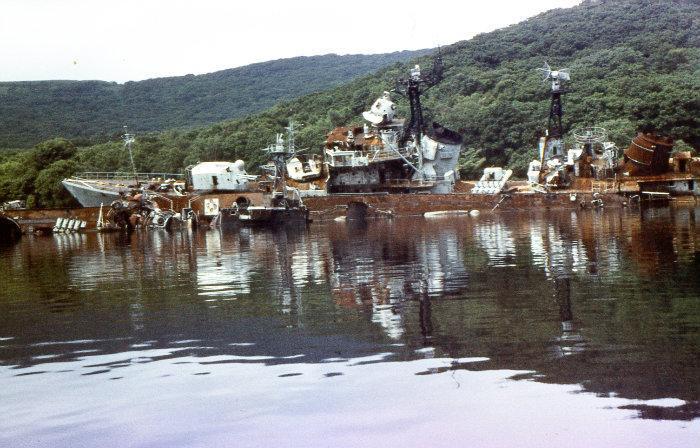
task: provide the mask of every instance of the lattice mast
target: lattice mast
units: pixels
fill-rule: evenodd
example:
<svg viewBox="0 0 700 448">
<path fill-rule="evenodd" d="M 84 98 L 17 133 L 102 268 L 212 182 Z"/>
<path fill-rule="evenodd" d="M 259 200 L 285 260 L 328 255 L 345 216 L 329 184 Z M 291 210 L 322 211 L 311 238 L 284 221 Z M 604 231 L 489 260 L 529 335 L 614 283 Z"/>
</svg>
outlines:
<svg viewBox="0 0 700 448">
<path fill-rule="evenodd" d="M 133 174 L 137 186 L 139 181 L 134 160 L 133 155 L 132 146 L 135 140 L 135 134 L 128 133 L 128 129 L 126 125 L 123 127 L 124 131 L 123 138 L 124 146 L 128 151 Z"/>
<path fill-rule="evenodd" d="M 570 81 L 570 75 L 567 68 L 553 71 L 546 61 L 543 67 L 538 69 L 543 75 L 543 82 L 551 81 L 551 98 L 547 132 L 548 137 L 554 139 L 561 139 L 563 136 L 563 131 L 562 120 L 563 110 L 561 102 L 561 95 L 568 92 L 562 85 L 562 81 Z"/>
<path fill-rule="evenodd" d="M 264 151 L 268 153 L 271 161 L 273 162 L 275 168 L 274 175 L 274 190 L 282 190 L 286 182 L 286 162 L 296 154 L 295 143 L 295 123 L 290 119 L 289 126 L 285 128 L 287 131 L 287 142 L 285 146 L 283 134 L 279 133 L 276 136 L 276 143 L 265 148 Z"/>
<path fill-rule="evenodd" d="M 404 146 L 410 135 L 414 135 L 414 141 L 417 148 L 420 147 L 421 139 L 424 126 L 421 101 L 420 100 L 421 95 L 431 87 L 439 83 L 443 78 L 443 72 L 444 68 L 442 59 L 439 49 L 438 54 L 434 60 L 432 70 L 426 73 L 422 73 L 419 65 L 416 65 L 410 72 L 410 77 L 398 80 L 396 86 L 396 91 L 401 94 L 408 97 L 410 108 L 410 120 L 401 139 L 400 146 Z"/>
</svg>

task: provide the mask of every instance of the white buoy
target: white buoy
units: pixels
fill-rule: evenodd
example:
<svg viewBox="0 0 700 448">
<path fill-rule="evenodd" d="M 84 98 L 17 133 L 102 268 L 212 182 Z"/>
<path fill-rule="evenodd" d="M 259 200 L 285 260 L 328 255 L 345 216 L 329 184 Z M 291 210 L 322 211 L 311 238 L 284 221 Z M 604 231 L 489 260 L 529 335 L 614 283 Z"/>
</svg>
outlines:
<svg viewBox="0 0 700 448">
<path fill-rule="evenodd" d="M 472 217 L 478 217 L 480 215 L 480 211 L 475 209 L 469 212 L 469 215 Z"/>
<path fill-rule="evenodd" d="M 468 210 L 448 210 L 446 211 L 436 211 L 426 212 L 422 215 L 426 218 L 432 218 L 448 216 L 457 216 L 470 214 Z"/>
</svg>

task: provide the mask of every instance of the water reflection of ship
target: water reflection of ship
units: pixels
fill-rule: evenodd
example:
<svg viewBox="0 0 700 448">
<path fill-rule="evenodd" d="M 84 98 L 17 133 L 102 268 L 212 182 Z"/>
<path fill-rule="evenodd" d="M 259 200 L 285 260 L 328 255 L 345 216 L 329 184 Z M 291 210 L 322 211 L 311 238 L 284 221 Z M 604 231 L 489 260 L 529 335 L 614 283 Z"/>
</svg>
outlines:
<svg viewBox="0 0 700 448">
<path fill-rule="evenodd" d="M 514 266 L 516 254 L 515 250 L 516 246 L 512 231 L 504 221 L 499 219 L 492 222 L 482 222 L 475 225 L 473 229 L 475 239 L 479 246 L 486 252 L 490 265 L 495 266 Z"/>
<path fill-rule="evenodd" d="M 288 228 L 266 231 L 249 228 L 234 234 L 216 231 L 204 233 L 206 250 L 197 256 L 197 282 L 200 294 L 213 304 L 254 296 L 259 293 L 273 298 L 280 313 L 296 318 L 296 325 L 303 326 L 303 288 L 326 283 L 328 278 L 328 261 L 322 247 L 323 240 L 308 238 L 303 229 Z M 261 285 L 255 281 L 262 275 L 267 279 L 264 290 L 260 290 Z"/>
<path fill-rule="evenodd" d="M 678 254 L 691 252 L 698 253 L 700 246 L 697 234 L 693 235 L 676 230 L 685 227 L 675 221 L 679 219 L 696 223 L 700 221 L 700 212 L 699 208 L 684 210 L 680 210 L 678 214 L 674 210 L 667 208 L 647 208 L 640 211 L 640 220 L 632 222 L 628 230 L 630 247 L 634 255 L 633 259 L 641 272 L 646 276 L 652 276 L 664 273 L 670 274 L 678 259 Z"/>
<path fill-rule="evenodd" d="M 457 293 L 458 300 L 442 300 L 445 290 L 454 284 L 448 269 L 429 295 L 426 281 L 406 282 L 411 288 L 387 307 L 397 318 L 403 347 L 390 348 L 415 359 L 414 349 L 429 342 L 438 357 L 486 356 L 491 360 L 475 365 L 450 364 L 446 368 L 534 370 L 537 380 L 562 384 L 581 384 L 584 391 L 640 399 L 678 397 L 684 400 L 696 399 L 693 332 L 680 327 L 689 320 L 680 317 L 699 285 L 692 275 L 698 239 L 699 208 L 666 215 L 654 210 L 647 215 L 587 212 L 517 216 L 501 222 L 501 233 L 511 236 L 515 257 L 531 256 L 534 262 L 491 270 L 489 260 L 480 259 L 483 273 L 477 273 L 468 265 L 470 286 Z M 201 338 L 206 349 L 191 348 L 194 355 L 233 354 L 229 341 L 249 341 L 248 325 L 231 325 L 243 310 L 257 316 L 265 346 L 251 349 L 251 353 L 293 355 L 297 346 L 287 340 L 295 335 L 276 322 L 281 314 L 293 322 L 295 308 L 303 314 L 298 322 L 331 326 L 335 336 L 305 346 L 315 361 L 338 355 L 334 350 L 347 350 L 338 339 L 347 339 L 352 344 L 392 340 L 371 303 L 373 291 L 369 288 L 369 301 L 354 305 L 350 312 L 326 299 L 328 285 L 335 300 L 334 278 L 345 278 L 348 289 L 375 278 L 404 280 L 424 275 L 418 264 L 449 266 L 438 256 L 422 254 L 442 230 L 448 246 L 458 249 L 446 255 L 457 271 L 474 249 L 484 252 L 470 226 L 490 228 L 491 222 L 458 220 L 436 223 L 396 220 L 392 223 L 371 223 L 363 229 L 329 225 L 312 237 L 287 233 L 282 241 L 273 239 L 270 232 L 249 231 L 207 239 L 212 232 L 197 232 L 189 242 L 158 232 L 158 241 L 137 233 L 126 240 L 117 235 L 84 235 L 80 238 L 63 238 L 56 261 L 46 260 L 56 275 L 76 275 L 69 279 L 75 287 L 81 267 L 90 265 L 86 283 L 119 274 L 125 283 L 116 285 L 115 298 L 102 302 L 103 296 L 72 288 L 73 303 L 64 293 L 35 285 L 41 271 L 31 270 L 26 290 L 32 295 L 47 294 L 46 308 L 52 312 L 88 307 L 101 321 L 116 316 L 118 324 L 107 326 L 86 322 L 81 334 L 92 339 L 111 338 L 109 342 L 92 341 L 88 346 L 105 352 L 126 351 L 133 341 L 115 342 L 116 337 L 133 334 L 128 329 L 145 325 L 136 335 L 137 340 L 159 339 L 165 347 L 172 340 Z M 649 238 L 647 223 L 674 222 L 673 245 L 659 244 L 658 251 L 671 252 L 678 274 L 667 292 L 681 298 L 658 300 L 652 295 L 639 296 L 639 290 L 615 282 L 645 280 L 632 253 L 638 243 L 633 238 Z M 226 257 L 236 251 L 251 252 L 250 293 L 237 296 L 257 301 L 251 309 L 232 301 L 231 306 L 209 311 L 211 296 L 191 300 L 199 291 L 197 269 L 210 269 L 218 261 L 227 269 L 236 268 Z M 301 291 L 305 304 L 290 303 L 290 314 L 285 314 L 279 290 L 285 282 Z M 76 339 L 70 329 L 59 326 L 30 335 L 40 341 Z M 376 276 L 350 272 L 363 253 L 380 260 L 370 267 L 385 274 Z M 11 330 L 48 317 L 41 309 L 35 316 L 23 315 L 21 323 L 7 322 Z M 87 255 L 86 246 L 100 242 L 105 246 L 104 261 Z M 60 240 L 59 237 L 23 240 L 22 248 L 46 244 Z M 608 262 L 617 257 L 618 276 L 608 276 Z M 596 277 L 584 267 L 594 259 L 601 265 Z M 196 256 L 188 261 L 184 251 L 172 249 L 189 244 Z M 509 277 L 517 284 L 512 289 L 493 285 Z M 380 239 L 394 239 L 397 250 L 377 244 Z M 537 233 L 541 237 L 540 253 L 529 246 Z M 616 296 L 614 302 L 596 294 L 598 288 Z M 682 418 L 700 416 L 696 404 Z M 164 293 L 164 288 L 183 289 L 180 295 Z M 333 313 L 313 309 L 330 303 Z M 137 267 L 119 266 L 120 256 Z M 648 328 L 664 328 L 659 334 L 646 332 Z M 282 252 L 286 267 L 276 267 Z M 440 253 L 432 245 L 427 254 Z M 574 252 L 585 255 L 578 262 Z M 38 362 L 24 359 L 22 365 Z M 374 331 L 384 331 L 383 339 Z"/>
<path fill-rule="evenodd" d="M 102 246 L 123 244 L 127 251 L 100 250 L 102 259 L 88 261 L 80 257 L 69 263 L 71 272 L 93 272 L 88 282 L 77 277 L 73 282 L 87 288 L 99 287 L 99 278 L 111 279 L 120 271 L 124 275 L 134 268 L 134 261 L 155 286 L 168 284 L 177 275 L 196 276 L 200 294 L 207 300 L 216 301 L 250 295 L 257 274 L 277 279 L 267 284 L 268 293 L 275 297 L 282 313 L 303 315 L 302 293 L 308 286 L 329 284 L 334 301 L 343 307 L 364 309 L 370 313 L 371 319 L 395 339 L 406 333 L 406 317 L 407 301 L 416 304 L 421 334 L 429 335 L 433 332 L 435 299 L 461 295 L 467 287 L 473 259 L 465 266 L 465 253 L 471 253 L 464 238 L 464 221 L 445 222 L 417 230 L 413 221 L 396 220 L 392 222 L 378 222 L 368 226 L 332 225 L 327 238 L 319 234 L 311 238 L 304 232 L 262 232 L 246 231 L 228 237 L 216 231 L 193 235 L 194 240 L 187 240 L 189 233 L 177 234 L 156 233 L 135 234 L 122 244 L 118 237 L 95 236 L 96 242 Z M 575 213 L 557 213 L 532 220 L 504 220 L 470 223 L 474 240 L 487 256 L 486 266 L 513 267 L 523 245 L 516 236 L 528 235 L 531 264 L 539 267 L 557 292 L 559 278 L 575 279 L 582 275 L 597 274 L 598 263 L 602 264 L 607 274 L 619 270 L 619 252 L 646 239 L 639 227 L 660 222 L 664 216 L 646 215 L 639 220 L 626 218 L 624 222 L 600 213 L 588 211 Z M 691 253 L 697 239 L 694 235 L 681 231 L 671 234 L 675 242 L 670 246 L 647 242 L 663 253 Z M 85 246 L 86 235 L 56 237 L 57 249 L 62 253 L 74 252 Z M 697 209 L 681 215 L 684 222 L 697 221 Z M 561 301 L 562 294 L 557 293 L 557 305 L 566 304 L 571 308 L 571 300 Z M 638 262 L 650 267 L 652 262 L 640 257 Z M 416 238 L 402 238 L 406 234 L 415 234 Z M 199 244 L 195 240 L 203 243 L 196 253 L 192 252 Z"/>
<path fill-rule="evenodd" d="M 212 231 L 204 234 L 205 245 L 204 250 L 197 255 L 197 284 L 200 295 L 207 296 L 210 301 L 214 302 L 220 300 L 232 300 L 241 295 L 250 294 L 251 271 L 255 265 L 254 254 L 250 251 L 237 250 L 240 243 L 232 239 L 227 241 L 220 231 Z M 224 247 L 225 243 L 232 247 Z"/>
<path fill-rule="evenodd" d="M 530 237 L 530 249 L 532 261 L 535 265 L 542 267 L 548 278 L 552 278 L 560 275 L 573 275 L 577 273 L 597 274 L 599 263 L 603 263 L 608 274 L 620 271 L 619 259 L 620 241 L 616 238 L 606 238 L 607 234 L 624 232 L 623 225 L 618 219 L 592 211 L 580 213 L 574 212 L 549 216 L 545 215 L 542 220 L 532 223 L 527 232 Z"/>
<path fill-rule="evenodd" d="M 432 333 L 431 300 L 457 294 L 463 291 L 467 284 L 468 276 L 464 264 L 463 253 L 464 247 L 458 235 L 458 226 L 438 226 L 435 233 L 408 240 L 401 237 L 404 232 L 415 232 L 414 222 L 376 222 L 370 227 L 349 228 L 344 226 L 339 232 L 333 232 L 330 240 L 334 263 L 330 281 L 334 299 L 340 306 L 366 309 L 371 313 L 372 321 L 382 326 L 389 337 L 396 339 L 405 333 L 403 311 L 406 302 L 418 302 L 423 336 L 428 336 Z"/>
<path fill-rule="evenodd" d="M 404 270 L 406 276 L 396 275 L 387 275 L 385 270 L 380 268 L 379 264 L 406 267 L 415 256 L 414 248 L 402 241 L 394 239 L 385 229 L 374 229 L 369 233 L 367 227 L 350 225 L 339 228 L 331 234 L 332 266 L 329 275 L 332 296 L 337 304 L 346 308 L 361 308 L 370 312 L 372 322 L 379 324 L 390 338 L 397 339 L 404 333 L 401 312 L 396 306 L 405 293 L 414 289 L 414 276 Z"/>
<path fill-rule="evenodd" d="M 559 309 L 559 317 L 561 325 L 561 335 L 555 338 L 554 349 L 555 356 L 562 357 L 583 352 L 585 349 L 585 342 L 582 336 L 576 332 L 574 321 L 574 316 L 572 311 L 571 284 L 571 278 L 567 275 L 553 278 L 554 297 Z"/>
</svg>

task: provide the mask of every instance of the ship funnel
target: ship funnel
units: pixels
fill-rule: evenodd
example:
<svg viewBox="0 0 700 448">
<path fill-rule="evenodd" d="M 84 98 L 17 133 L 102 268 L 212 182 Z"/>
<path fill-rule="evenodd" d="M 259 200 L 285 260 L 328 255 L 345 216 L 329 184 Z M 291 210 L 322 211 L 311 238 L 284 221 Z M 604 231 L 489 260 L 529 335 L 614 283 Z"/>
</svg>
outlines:
<svg viewBox="0 0 700 448">
<path fill-rule="evenodd" d="M 630 145 L 624 152 L 624 158 L 625 164 L 623 170 L 631 175 L 638 175 L 661 174 L 669 171 L 669 158 L 674 144 L 673 140 L 667 137 L 659 136 L 653 133 L 640 133 L 631 141 Z"/>
</svg>

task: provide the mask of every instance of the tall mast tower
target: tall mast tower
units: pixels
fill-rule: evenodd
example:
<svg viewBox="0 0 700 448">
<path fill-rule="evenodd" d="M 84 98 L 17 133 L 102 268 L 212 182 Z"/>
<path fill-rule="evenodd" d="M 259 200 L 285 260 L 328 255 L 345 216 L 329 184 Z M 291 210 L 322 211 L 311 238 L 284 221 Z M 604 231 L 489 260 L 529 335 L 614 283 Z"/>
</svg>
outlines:
<svg viewBox="0 0 700 448">
<path fill-rule="evenodd" d="M 438 54 L 434 60 L 432 70 L 427 73 L 422 73 L 418 64 L 411 70 L 408 78 L 398 80 L 395 90 L 399 93 L 408 97 L 411 115 L 409 124 L 406 127 L 400 146 L 404 145 L 410 134 L 413 134 L 416 148 L 420 148 L 422 134 L 424 126 L 420 96 L 431 87 L 439 83 L 443 78 L 443 72 L 444 68 L 441 55 L 438 49 Z"/>
<path fill-rule="evenodd" d="M 551 96 L 550 107 L 547 130 L 547 139 L 546 152 L 549 157 L 559 155 L 563 155 L 563 143 L 562 145 L 563 131 L 562 120 L 563 110 L 561 102 L 561 95 L 567 93 L 567 90 L 563 87 L 562 82 L 570 80 L 570 75 L 568 69 L 552 70 L 550 66 L 545 62 L 543 67 L 538 69 L 543 75 L 543 82 L 551 81 Z"/>
<path fill-rule="evenodd" d="M 129 154 L 132 170 L 136 184 L 139 182 L 132 151 L 132 146 L 135 140 L 135 134 L 128 133 L 128 129 L 126 125 L 122 127 L 124 128 L 123 140 L 125 148 L 127 148 Z"/>
</svg>

